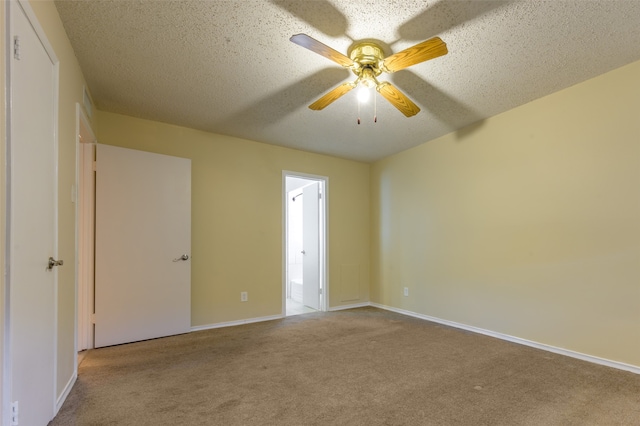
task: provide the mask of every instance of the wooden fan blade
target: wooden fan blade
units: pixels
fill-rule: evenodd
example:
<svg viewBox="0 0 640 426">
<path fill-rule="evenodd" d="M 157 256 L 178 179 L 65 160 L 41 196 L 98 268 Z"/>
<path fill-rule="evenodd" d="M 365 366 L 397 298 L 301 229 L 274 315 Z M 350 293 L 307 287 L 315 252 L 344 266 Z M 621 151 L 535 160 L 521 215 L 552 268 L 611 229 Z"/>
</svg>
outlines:
<svg viewBox="0 0 640 426">
<path fill-rule="evenodd" d="M 339 98 L 347 93 L 351 90 L 356 87 L 356 83 L 350 82 L 348 83 L 344 83 L 326 94 L 316 101 L 309 106 L 310 109 L 315 110 L 321 110 Z"/>
<path fill-rule="evenodd" d="M 387 82 L 381 82 L 375 89 L 388 101 L 399 110 L 407 117 L 415 116 L 421 109 L 405 95 L 394 86 Z"/>
<path fill-rule="evenodd" d="M 448 52 L 446 45 L 439 37 L 434 37 L 390 56 L 384 59 L 383 64 L 385 71 L 390 72 L 394 72 L 408 67 L 415 64 L 447 54 Z"/>
<path fill-rule="evenodd" d="M 316 40 L 305 34 L 299 34 L 291 36 L 290 40 L 294 43 L 310 50 L 335 62 L 344 67 L 350 68 L 355 64 L 351 59 L 328 46 Z"/>
</svg>

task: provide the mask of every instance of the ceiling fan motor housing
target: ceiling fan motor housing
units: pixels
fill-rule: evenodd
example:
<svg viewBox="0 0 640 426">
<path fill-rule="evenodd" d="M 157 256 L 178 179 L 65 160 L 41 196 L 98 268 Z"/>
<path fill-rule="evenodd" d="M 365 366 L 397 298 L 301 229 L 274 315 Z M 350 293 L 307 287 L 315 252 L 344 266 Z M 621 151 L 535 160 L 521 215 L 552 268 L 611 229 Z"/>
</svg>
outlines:
<svg viewBox="0 0 640 426">
<path fill-rule="evenodd" d="M 376 77 L 381 74 L 384 57 L 382 49 L 377 44 L 370 42 L 363 42 L 354 46 L 354 47 L 350 54 L 350 58 L 356 65 L 353 69 L 354 74 L 360 77 L 363 69 L 369 69 L 375 78 Z"/>
</svg>

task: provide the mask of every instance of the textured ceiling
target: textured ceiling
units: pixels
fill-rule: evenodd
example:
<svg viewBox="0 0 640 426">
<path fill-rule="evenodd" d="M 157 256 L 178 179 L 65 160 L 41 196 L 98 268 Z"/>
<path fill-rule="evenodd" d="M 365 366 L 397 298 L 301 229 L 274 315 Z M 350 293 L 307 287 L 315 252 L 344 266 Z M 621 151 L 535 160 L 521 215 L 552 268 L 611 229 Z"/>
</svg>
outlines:
<svg viewBox="0 0 640 426">
<path fill-rule="evenodd" d="M 99 109 L 257 141 L 369 162 L 420 144 L 525 103 L 640 59 L 640 1 L 604 0 L 440 1 L 408 0 L 298 0 L 156 1 L 100 0 L 76 1 L 59 0 L 55 2 L 96 104 Z M 447 43 L 449 54 L 382 77 L 407 94 L 423 111 L 408 119 L 381 97 L 376 97 L 378 123 L 373 123 L 373 101 L 359 108 L 363 124 L 357 125 L 358 105 L 354 90 L 319 112 L 306 107 L 338 84 L 355 79 L 351 72 L 330 61 L 289 41 L 291 34 L 305 33 L 345 54 L 356 40 L 376 39 L 389 55 L 437 35 Z"/>
</svg>

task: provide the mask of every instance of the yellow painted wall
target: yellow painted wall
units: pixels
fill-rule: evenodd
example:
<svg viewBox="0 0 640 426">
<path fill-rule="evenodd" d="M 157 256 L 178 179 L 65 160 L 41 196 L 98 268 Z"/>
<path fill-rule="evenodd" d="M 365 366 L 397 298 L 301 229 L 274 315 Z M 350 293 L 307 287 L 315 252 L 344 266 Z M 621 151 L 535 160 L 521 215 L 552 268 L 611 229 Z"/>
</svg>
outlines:
<svg viewBox="0 0 640 426">
<path fill-rule="evenodd" d="M 76 284 L 75 279 L 75 211 L 76 207 L 71 198 L 71 191 L 76 182 L 76 103 L 82 104 L 84 81 L 83 76 L 54 4 L 51 0 L 29 2 L 59 60 L 58 149 L 58 257 L 64 260 L 64 266 L 58 269 L 58 291 L 57 370 L 57 395 L 61 394 L 74 374 L 75 346 L 75 318 L 76 314 L 75 295 Z"/>
<path fill-rule="evenodd" d="M 369 300 L 369 168 L 367 164 L 289 149 L 106 112 L 99 112 L 97 136 L 100 143 L 188 158 L 192 161 L 192 327 L 282 314 L 282 170 L 329 176 L 329 235 L 328 239 L 330 307 L 365 302 Z M 349 279 L 354 265 L 360 270 L 359 279 Z M 240 302 L 240 291 L 248 291 L 249 302 Z"/>
<path fill-rule="evenodd" d="M 371 301 L 378 303 L 624 363 L 640 365 L 640 61 L 520 107 L 373 164 L 371 169 L 372 241 Z M 402 287 L 409 287 L 409 297 L 402 296 Z"/>
</svg>

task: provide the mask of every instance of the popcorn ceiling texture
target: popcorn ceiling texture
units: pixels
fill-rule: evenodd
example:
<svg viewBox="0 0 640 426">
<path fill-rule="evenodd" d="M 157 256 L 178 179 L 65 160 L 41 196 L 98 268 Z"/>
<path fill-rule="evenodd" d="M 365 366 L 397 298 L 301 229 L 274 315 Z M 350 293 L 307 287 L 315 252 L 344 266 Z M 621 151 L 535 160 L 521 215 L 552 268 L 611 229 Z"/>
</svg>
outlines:
<svg viewBox="0 0 640 426">
<path fill-rule="evenodd" d="M 56 0 L 56 5 L 77 56 L 98 109 L 264 142 L 368 162 L 396 153 L 640 59 L 640 1 L 531 0 L 511 1 L 450 1 L 292 0 L 160 1 L 104 0 L 78 1 Z M 355 93 L 350 93 L 320 112 L 308 110 L 307 106 L 340 83 L 355 79 L 353 74 L 334 63 L 289 41 L 291 34 L 305 33 L 345 54 L 356 40 L 371 39 L 379 41 L 387 56 L 437 35 L 448 44 L 449 54 L 379 78 L 390 81 L 411 98 L 423 111 L 409 120 L 378 95 L 376 101 L 378 123 L 373 122 L 374 102 L 360 107 L 361 125 L 357 125 L 358 109 Z"/>
</svg>

